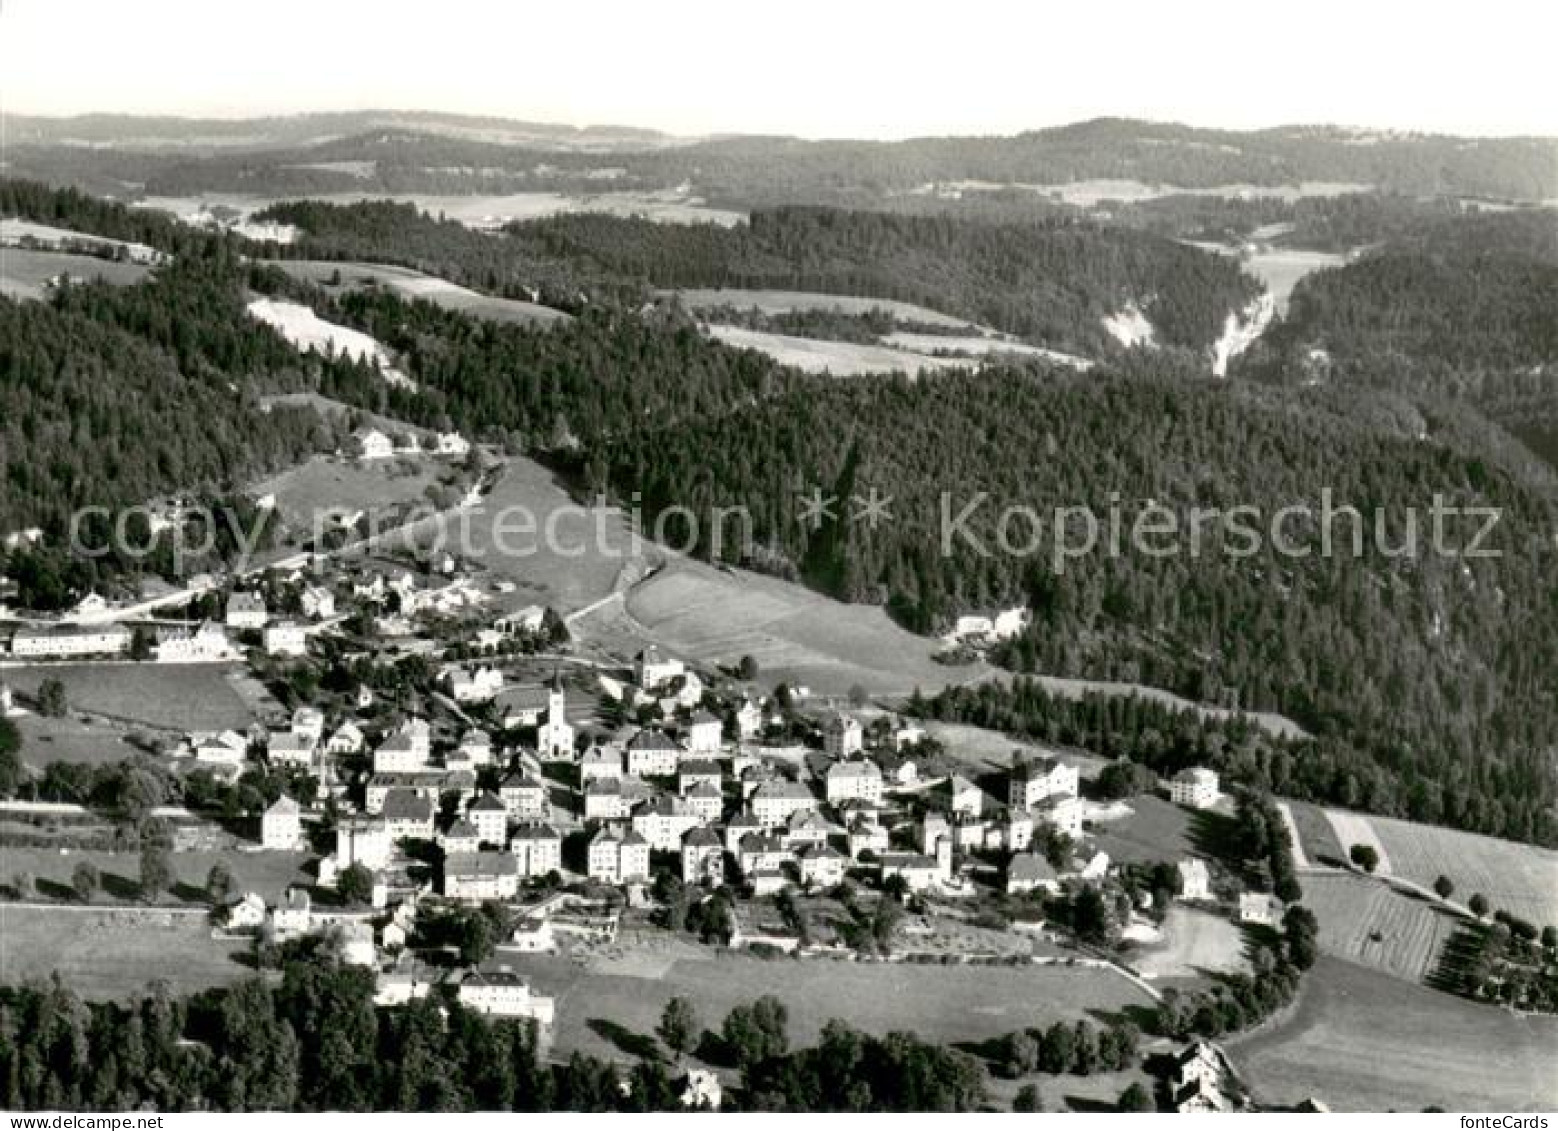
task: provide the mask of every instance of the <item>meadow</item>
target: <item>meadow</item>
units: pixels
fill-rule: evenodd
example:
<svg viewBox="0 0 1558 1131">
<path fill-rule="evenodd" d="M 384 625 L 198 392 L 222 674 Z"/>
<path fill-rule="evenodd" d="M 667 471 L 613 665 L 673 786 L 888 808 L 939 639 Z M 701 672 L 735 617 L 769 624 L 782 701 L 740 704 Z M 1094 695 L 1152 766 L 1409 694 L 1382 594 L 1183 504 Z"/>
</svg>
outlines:
<svg viewBox="0 0 1558 1131">
<path fill-rule="evenodd" d="M 66 985 L 90 1000 L 120 1000 L 144 990 L 153 982 L 166 981 L 176 993 L 188 993 L 226 984 L 253 974 L 253 968 L 238 961 L 250 950 L 247 942 L 214 938 L 207 915 L 194 911 L 22 907 L 0 903 L 0 984 L 12 984 L 59 975 Z"/>
<path fill-rule="evenodd" d="M 574 1050 L 612 1056 L 622 1047 L 591 1022 L 608 1021 L 639 1037 L 652 1035 L 664 1005 L 674 995 L 691 999 L 703 1026 L 716 1029 L 732 1007 L 771 993 L 787 1005 L 792 1048 L 814 1043 L 824 1023 L 836 1017 L 874 1035 L 905 1029 L 937 1043 L 983 1041 L 1023 1027 L 1083 1019 L 1151 1002 L 1144 991 L 1114 971 L 1080 966 L 977 966 L 862 963 L 812 959 L 762 959 L 738 955 L 683 957 L 672 954 L 664 964 L 622 974 L 583 970 L 566 959 L 516 956 L 511 964 L 531 976 L 539 991 L 557 996 L 558 1028 L 555 1046 L 564 1053 Z"/>
<path fill-rule="evenodd" d="M 705 327 L 710 336 L 732 347 L 754 350 L 807 373 L 840 376 L 902 372 L 913 378 L 942 369 L 968 367 L 977 363 L 965 357 L 941 357 L 888 346 L 808 338 L 711 323 Z"/>
<path fill-rule="evenodd" d="M 377 263 L 298 260 L 280 260 L 273 264 L 292 277 L 321 286 L 328 291 L 381 287 L 410 300 L 424 300 L 440 307 L 495 321 L 525 324 L 546 324 L 570 319 L 567 314 L 538 304 L 482 294 L 443 279 L 407 268 Z"/>
<path fill-rule="evenodd" d="M 19 693 L 32 696 L 45 679 L 58 678 L 64 685 L 70 712 L 90 714 L 129 724 L 182 732 L 245 728 L 252 720 L 251 713 L 230 681 L 234 666 L 225 664 L 170 664 L 113 662 L 93 664 L 49 663 L 6 668 L 3 678 Z"/>
<path fill-rule="evenodd" d="M 1553 1050 L 1558 1047 L 1558 1017 L 1514 1017 L 1508 1012 L 1472 1003 L 1336 958 L 1322 957 L 1308 976 L 1297 1007 L 1266 1028 L 1225 1042 L 1227 1052 L 1261 1103 L 1291 1105 L 1313 1096 L 1339 1111 L 1419 1111 L 1432 1104 L 1452 1111 L 1551 1111 L 1558 1107 L 1558 1075 L 1553 1066 Z"/>
<path fill-rule="evenodd" d="M 149 273 L 149 268 L 140 264 L 103 259 L 95 256 L 8 247 L 0 255 L 0 295 L 15 299 L 40 299 L 46 296 L 47 286 L 57 276 L 66 275 L 76 280 L 101 280 L 114 285 L 130 285 L 141 281 Z"/>
</svg>

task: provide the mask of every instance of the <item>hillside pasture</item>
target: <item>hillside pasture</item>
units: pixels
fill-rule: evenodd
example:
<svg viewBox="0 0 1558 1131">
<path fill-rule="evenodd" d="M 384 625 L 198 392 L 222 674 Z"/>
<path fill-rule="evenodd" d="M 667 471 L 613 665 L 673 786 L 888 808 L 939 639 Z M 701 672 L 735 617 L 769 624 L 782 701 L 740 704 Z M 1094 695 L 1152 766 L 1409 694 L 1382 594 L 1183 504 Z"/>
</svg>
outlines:
<svg viewBox="0 0 1558 1131">
<path fill-rule="evenodd" d="M 150 268 L 141 264 L 104 259 L 93 256 L 43 250 L 5 248 L 0 254 L 0 295 L 17 300 L 43 299 L 53 281 L 63 275 L 77 281 L 97 280 L 121 286 L 136 284 L 147 276 Z"/>
<path fill-rule="evenodd" d="M 539 304 L 483 294 L 441 278 L 399 266 L 372 263 L 298 260 L 279 260 L 273 264 L 293 278 L 315 284 L 329 291 L 380 287 L 409 300 L 424 300 L 443 308 L 498 322 L 526 324 L 547 324 L 569 320 L 570 315 Z"/>
<path fill-rule="evenodd" d="M 628 647 L 636 640 L 654 640 L 671 653 L 711 663 L 734 664 L 747 654 L 757 661 L 764 681 L 806 686 L 818 695 L 843 696 L 856 684 L 875 695 L 908 695 L 917 685 L 928 693 L 950 684 L 969 682 L 994 674 L 986 664 L 945 666 L 931 659 L 938 642 L 913 635 L 892 622 L 881 607 L 840 603 L 799 585 L 744 571 L 721 569 L 688 560 L 677 560 L 627 592 L 625 616 L 589 618 L 587 632 L 620 638 Z"/>
<path fill-rule="evenodd" d="M 1397 891 L 1385 883 L 1349 873 L 1313 873 L 1303 877 L 1304 904 L 1314 912 L 1320 925 L 1319 946 L 1324 953 L 1374 968 L 1408 981 L 1423 982 L 1434 971 L 1443 942 L 1455 931 L 1458 917 L 1434 905 L 1433 901 Z"/>
<path fill-rule="evenodd" d="M 72 717 L 50 718 L 31 713 L 13 719 L 22 738 L 22 757 L 25 762 L 38 768 L 52 762 L 104 764 L 125 760 L 138 752 L 138 748 L 129 741 L 133 729 L 114 724 Z"/>
<path fill-rule="evenodd" d="M 19 694 L 33 696 L 46 678 L 57 678 L 63 683 L 70 712 L 97 715 L 123 723 L 180 732 L 243 729 L 253 721 L 252 714 L 228 678 L 233 665 L 109 662 L 92 664 L 35 664 L 6 668 L 5 679 Z"/>
<path fill-rule="evenodd" d="M 1419 986 L 1343 960 L 1323 956 L 1307 976 L 1297 1007 L 1266 1028 L 1225 1041 L 1225 1048 L 1261 1103 L 1291 1106 L 1316 1096 L 1338 1111 L 1419 1111 L 1432 1104 L 1450 1111 L 1551 1111 L 1558 1107 L 1558 1074 L 1553 1067 L 1553 1050 L 1558 1047 L 1558 1017 L 1520 1017 Z"/>
<path fill-rule="evenodd" d="M 427 504 L 426 490 L 438 483 L 443 469 L 436 461 L 407 458 L 361 462 L 317 455 L 306 462 L 249 487 L 253 497 L 274 496 L 279 516 L 292 530 L 311 533 L 317 520 L 323 530 L 329 527 L 326 517 L 380 512 L 399 505 Z"/>
<path fill-rule="evenodd" d="M 1389 855 L 1394 875 L 1429 888 L 1440 874 L 1448 877 L 1455 885 L 1454 900 L 1463 903 L 1478 891 L 1487 897 L 1494 909 L 1503 909 L 1539 926 L 1558 924 L 1558 852 L 1546 849 L 1450 829 L 1387 818 L 1369 817 L 1368 822 Z"/>
</svg>

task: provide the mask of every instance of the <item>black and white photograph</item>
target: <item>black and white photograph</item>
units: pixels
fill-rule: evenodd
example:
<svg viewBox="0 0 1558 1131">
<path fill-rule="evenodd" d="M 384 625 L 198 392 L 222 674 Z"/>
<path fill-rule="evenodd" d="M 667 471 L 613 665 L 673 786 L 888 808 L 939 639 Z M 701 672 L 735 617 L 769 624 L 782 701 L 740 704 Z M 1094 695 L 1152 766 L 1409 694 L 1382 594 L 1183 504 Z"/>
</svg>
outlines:
<svg viewBox="0 0 1558 1131">
<path fill-rule="evenodd" d="M 0 0 L 0 1114 L 8 1127 L 156 1131 L 249 1113 L 562 1121 L 561 1113 L 1005 1113 L 1046 1118 L 1399 1112 L 1441 1129 L 1548 1129 L 1558 1090 L 1558 11 L 1538 4 L 1161 3 L 644 2 Z"/>
</svg>

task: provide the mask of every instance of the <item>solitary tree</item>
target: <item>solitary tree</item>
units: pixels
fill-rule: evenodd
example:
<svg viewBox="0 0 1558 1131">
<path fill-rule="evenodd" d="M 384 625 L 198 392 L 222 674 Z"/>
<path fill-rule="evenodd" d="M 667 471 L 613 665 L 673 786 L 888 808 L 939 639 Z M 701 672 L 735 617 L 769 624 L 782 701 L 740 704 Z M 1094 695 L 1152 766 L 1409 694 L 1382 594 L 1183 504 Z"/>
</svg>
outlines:
<svg viewBox="0 0 1558 1131">
<path fill-rule="evenodd" d="M 360 904 L 370 902 L 372 898 L 373 882 L 372 873 L 360 863 L 354 863 L 341 872 L 337 880 L 337 890 L 343 901 L 349 904 Z"/>
<path fill-rule="evenodd" d="M 1453 895 L 1455 888 L 1454 884 L 1446 875 L 1439 875 L 1434 882 L 1433 888 L 1436 894 L 1442 899 L 1448 900 Z"/>
<path fill-rule="evenodd" d="M 230 870 L 224 862 L 219 861 L 213 865 L 208 874 L 206 885 L 206 893 L 211 903 L 218 905 L 225 903 L 231 894 L 233 883 L 233 877 Z"/>
<path fill-rule="evenodd" d="M 82 903 L 89 902 L 100 887 L 101 877 L 98 868 L 89 861 L 82 861 L 75 866 L 72 877 L 72 886 L 77 897 Z"/>
<path fill-rule="evenodd" d="M 1377 850 L 1371 845 L 1359 843 L 1352 845 L 1349 851 L 1349 856 L 1352 862 L 1370 874 L 1374 872 L 1379 862 L 1379 855 Z"/>
<path fill-rule="evenodd" d="M 1468 902 L 1468 906 L 1472 913 L 1480 918 L 1486 915 L 1489 909 L 1489 903 L 1487 899 L 1481 892 L 1473 894 Z"/>
<path fill-rule="evenodd" d="M 151 843 L 142 848 L 140 859 L 140 885 L 142 898 L 149 901 L 170 888 L 173 882 L 173 875 L 167 848 L 163 844 Z"/>
<path fill-rule="evenodd" d="M 36 698 L 38 713 L 46 717 L 64 717 L 68 706 L 64 684 L 58 678 L 48 678 L 41 683 Z"/>
<path fill-rule="evenodd" d="M 748 654 L 742 656 L 737 667 L 737 673 L 739 678 L 744 681 L 750 682 L 756 679 L 759 673 L 759 665 L 753 656 Z"/>
<path fill-rule="evenodd" d="M 667 1002 L 662 1013 L 657 1033 L 669 1049 L 679 1057 L 685 1056 L 692 1048 L 698 1034 L 698 1020 L 692 1003 L 684 997 L 674 997 Z"/>
<path fill-rule="evenodd" d="M 1123 1112 L 1152 1112 L 1156 1110 L 1151 1097 L 1140 1082 L 1134 1082 L 1120 1094 L 1117 1103 L 1117 1109 Z"/>
<path fill-rule="evenodd" d="M 1014 1099 L 1013 1111 L 1022 1113 L 1037 1112 L 1042 1111 L 1042 1103 L 1039 1090 L 1036 1085 L 1030 1083 L 1020 1088 Z"/>
</svg>

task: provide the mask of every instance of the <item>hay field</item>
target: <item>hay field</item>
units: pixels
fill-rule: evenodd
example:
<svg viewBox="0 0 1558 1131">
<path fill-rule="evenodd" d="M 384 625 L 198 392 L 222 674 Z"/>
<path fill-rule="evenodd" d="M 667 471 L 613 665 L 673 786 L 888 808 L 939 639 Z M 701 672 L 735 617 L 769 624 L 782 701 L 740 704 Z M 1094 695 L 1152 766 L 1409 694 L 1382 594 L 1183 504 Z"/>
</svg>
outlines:
<svg viewBox="0 0 1558 1131">
<path fill-rule="evenodd" d="M 1320 925 L 1319 946 L 1324 953 L 1374 968 L 1408 981 L 1422 982 L 1434 971 L 1443 942 L 1454 932 L 1459 918 L 1434 905 L 1433 901 L 1398 892 L 1385 883 L 1349 873 L 1314 873 L 1303 877 L 1304 904 L 1314 912 Z"/>
<path fill-rule="evenodd" d="M 1558 851 L 1445 828 L 1371 816 L 1367 820 L 1390 857 L 1394 875 L 1427 887 L 1441 874 L 1449 877 L 1455 885 L 1453 899 L 1462 903 L 1478 891 L 1486 896 L 1494 909 L 1504 909 L 1539 926 L 1558 923 Z"/>
<path fill-rule="evenodd" d="M 675 290 L 685 307 L 694 312 L 713 308 L 732 307 L 743 310 L 755 309 L 766 316 L 801 311 L 834 311 L 857 316 L 880 310 L 901 322 L 920 323 L 956 330 L 964 330 L 976 337 L 1001 337 L 998 331 L 916 304 L 888 299 L 817 292 L 728 288 Z"/>
</svg>

